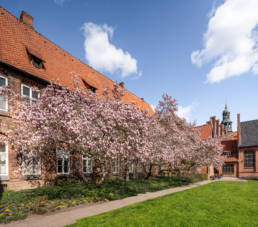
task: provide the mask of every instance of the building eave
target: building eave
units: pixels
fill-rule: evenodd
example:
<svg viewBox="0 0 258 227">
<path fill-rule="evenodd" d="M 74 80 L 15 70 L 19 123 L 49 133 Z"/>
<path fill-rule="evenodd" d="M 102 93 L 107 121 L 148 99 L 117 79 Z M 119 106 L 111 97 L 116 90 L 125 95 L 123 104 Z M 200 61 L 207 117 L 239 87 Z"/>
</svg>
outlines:
<svg viewBox="0 0 258 227">
<path fill-rule="evenodd" d="M 40 81 L 47 84 L 51 84 L 51 82 L 38 76 L 25 71 L 16 67 L 5 62 L 1 60 L 0 59 L 0 64 L 1 64 L 10 68 L 17 71 L 27 75 L 28 77 L 39 80 Z"/>
</svg>

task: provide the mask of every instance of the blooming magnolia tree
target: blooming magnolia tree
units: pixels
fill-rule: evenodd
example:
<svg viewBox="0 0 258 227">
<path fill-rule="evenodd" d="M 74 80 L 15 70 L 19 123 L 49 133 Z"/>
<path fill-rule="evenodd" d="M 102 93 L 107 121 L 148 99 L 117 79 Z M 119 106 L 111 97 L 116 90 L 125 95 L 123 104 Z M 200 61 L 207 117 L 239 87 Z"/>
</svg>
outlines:
<svg viewBox="0 0 258 227">
<path fill-rule="evenodd" d="M 130 166 L 143 166 L 148 178 L 151 174 L 152 166 L 167 166 L 170 171 L 177 169 L 186 169 L 190 171 L 193 167 L 207 165 L 221 166 L 220 154 L 221 150 L 217 141 L 211 140 L 204 141 L 200 140 L 198 132 L 190 125 L 176 115 L 177 105 L 175 100 L 165 94 L 157 107 L 153 116 L 141 110 L 134 104 L 127 104 L 122 101 L 123 90 L 118 84 L 114 84 L 114 88 L 110 91 L 106 88 L 100 98 L 89 90 L 81 89 L 78 82 L 74 82 L 74 91 L 52 84 L 41 90 L 34 90 L 40 94 L 38 100 L 34 102 L 24 100 L 8 88 L 1 89 L 0 94 L 7 96 L 11 107 L 10 112 L 14 120 L 15 127 L 9 130 L 3 140 L 8 140 L 16 154 L 20 169 L 30 169 L 35 159 L 41 160 L 43 170 L 50 179 L 55 176 L 57 151 L 68 152 L 75 158 L 72 166 L 74 170 L 81 169 L 79 158 L 83 155 L 90 157 L 95 163 L 92 176 L 103 180 L 106 172 L 111 172 L 111 163 L 119 160 L 121 173 L 128 179 Z"/>
<path fill-rule="evenodd" d="M 158 121 L 163 128 L 164 132 L 158 140 L 163 144 L 159 146 L 162 151 L 160 152 L 162 155 L 160 159 L 163 163 L 161 164 L 167 164 L 167 170 L 172 172 L 176 170 L 179 172 L 184 171 L 188 172 L 195 168 L 203 166 L 208 166 L 212 165 L 219 168 L 223 163 L 222 157 L 221 155 L 223 151 L 218 139 L 200 140 L 200 132 L 195 129 L 193 125 L 188 123 L 183 119 L 177 116 L 176 112 L 177 108 L 176 100 L 166 94 L 164 94 L 155 111 L 156 117 Z"/>
</svg>

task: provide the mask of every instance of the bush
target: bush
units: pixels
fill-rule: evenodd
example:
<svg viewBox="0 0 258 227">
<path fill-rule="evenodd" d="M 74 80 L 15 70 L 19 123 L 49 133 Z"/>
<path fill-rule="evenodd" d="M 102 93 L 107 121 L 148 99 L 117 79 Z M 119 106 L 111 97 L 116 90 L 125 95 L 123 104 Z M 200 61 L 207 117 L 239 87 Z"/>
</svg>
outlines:
<svg viewBox="0 0 258 227">
<path fill-rule="evenodd" d="M 74 183 L 67 181 L 62 181 L 57 185 L 40 187 L 40 188 L 26 190 L 16 191 L 8 191 L 4 192 L 2 196 L 1 203 L 16 203 L 34 201 L 38 198 L 43 197 L 47 200 L 66 199 L 74 199 L 84 197 L 98 197 L 111 200 L 123 198 L 136 195 L 140 193 L 144 193 L 150 191 L 155 191 L 177 186 L 185 185 L 196 181 L 201 179 L 201 175 L 199 178 L 195 178 L 191 179 L 190 178 L 174 177 L 157 177 L 150 179 L 137 179 L 128 181 L 120 180 L 122 179 L 108 180 L 104 181 L 102 184 L 86 183 Z"/>
</svg>

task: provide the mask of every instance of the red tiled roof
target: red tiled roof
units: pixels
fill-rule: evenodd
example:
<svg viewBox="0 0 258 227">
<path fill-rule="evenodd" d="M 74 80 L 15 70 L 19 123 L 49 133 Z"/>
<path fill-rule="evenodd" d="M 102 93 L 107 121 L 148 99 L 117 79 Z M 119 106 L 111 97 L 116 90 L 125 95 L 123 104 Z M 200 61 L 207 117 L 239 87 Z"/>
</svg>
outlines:
<svg viewBox="0 0 258 227">
<path fill-rule="evenodd" d="M 207 139 L 211 137 L 211 126 L 209 125 L 200 125 L 202 126 L 197 126 L 193 128 L 200 131 L 200 139 Z"/>
<path fill-rule="evenodd" d="M 31 74 L 51 82 L 58 82 L 63 86 L 72 89 L 71 76 L 71 72 L 79 76 L 81 81 L 83 79 L 90 85 L 97 88 L 97 94 L 101 95 L 102 91 L 107 87 L 112 89 L 114 82 L 71 55 L 49 40 L 37 32 L 31 27 L 23 23 L 18 19 L 4 9 L 0 7 L 0 61 L 6 63 Z M 122 99 L 127 103 L 135 102 L 142 110 L 148 109 L 149 113 L 153 113 L 151 106 L 132 93 L 125 89 L 125 95 Z M 27 51 L 44 61 L 44 69 L 39 69 L 35 67 L 30 63 Z"/>
<path fill-rule="evenodd" d="M 238 139 L 238 132 L 233 132 L 229 135 L 232 137 L 236 139 Z"/>
</svg>

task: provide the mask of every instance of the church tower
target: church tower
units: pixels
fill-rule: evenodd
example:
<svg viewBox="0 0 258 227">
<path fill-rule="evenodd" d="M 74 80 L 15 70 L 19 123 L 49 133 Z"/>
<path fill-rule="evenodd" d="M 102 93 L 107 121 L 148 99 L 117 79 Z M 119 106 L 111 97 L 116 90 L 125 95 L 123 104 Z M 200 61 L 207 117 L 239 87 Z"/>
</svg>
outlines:
<svg viewBox="0 0 258 227">
<path fill-rule="evenodd" d="M 227 130 L 227 131 L 229 135 L 232 131 L 232 121 L 230 119 L 230 113 L 227 108 L 227 104 L 225 104 L 225 110 L 224 108 L 223 113 L 222 115 L 223 119 L 221 123 L 225 126 L 223 128 Z"/>
</svg>

